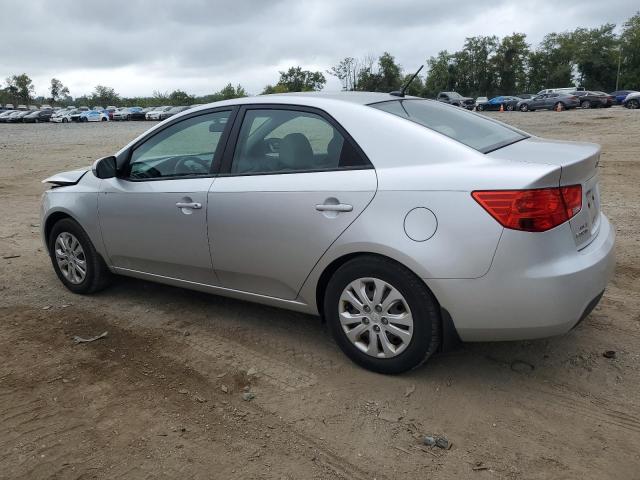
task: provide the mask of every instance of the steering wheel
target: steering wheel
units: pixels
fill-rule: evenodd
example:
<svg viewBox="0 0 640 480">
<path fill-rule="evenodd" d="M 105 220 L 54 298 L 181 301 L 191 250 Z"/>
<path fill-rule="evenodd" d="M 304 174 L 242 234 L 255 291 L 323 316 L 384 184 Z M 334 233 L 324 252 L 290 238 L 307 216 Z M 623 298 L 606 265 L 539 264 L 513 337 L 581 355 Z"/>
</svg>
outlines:
<svg viewBox="0 0 640 480">
<path fill-rule="evenodd" d="M 174 163 L 174 175 L 206 174 L 209 173 L 210 166 L 208 161 L 195 156 L 181 156 L 173 159 Z"/>
</svg>

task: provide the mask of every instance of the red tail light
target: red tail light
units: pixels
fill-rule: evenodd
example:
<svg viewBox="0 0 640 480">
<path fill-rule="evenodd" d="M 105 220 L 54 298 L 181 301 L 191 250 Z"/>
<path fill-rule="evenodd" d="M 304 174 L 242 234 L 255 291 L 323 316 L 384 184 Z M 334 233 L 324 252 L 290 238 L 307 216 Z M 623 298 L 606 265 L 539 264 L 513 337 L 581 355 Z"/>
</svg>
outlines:
<svg viewBox="0 0 640 480">
<path fill-rule="evenodd" d="M 474 191 L 471 195 L 481 206 L 503 226 L 511 229 L 534 232 L 542 232 L 558 226 L 571 218 L 581 210 L 582 204 L 582 187 L 578 185 L 566 186 L 567 187 L 519 190 Z"/>
</svg>

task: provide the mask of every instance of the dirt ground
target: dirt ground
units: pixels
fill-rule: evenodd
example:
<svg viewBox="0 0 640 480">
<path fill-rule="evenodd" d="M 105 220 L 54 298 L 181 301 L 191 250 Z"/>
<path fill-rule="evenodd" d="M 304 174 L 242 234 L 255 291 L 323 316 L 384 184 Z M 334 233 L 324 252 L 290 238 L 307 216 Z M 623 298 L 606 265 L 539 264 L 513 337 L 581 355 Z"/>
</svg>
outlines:
<svg viewBox="0 0 640 480">
<path fill-rule="evenodd" d="M 497 479 L 640 479 L 640 157 L 640 112 L 616 108 L 605 110 L 490 114 L 535 134 L 556 138 L 593 141 L 602 144 L 601 181 L 603 208 L 617 227 L 617 273 L 598 308 L 576 329 L 563 337 L 527 342 L 467 344 L 457 351 L 433 358 L 426 366 L 403 376 L 380 376 L 353 366 L 339 350 L 317 318 L 233 300 L 125 278 L 100 294 L 88 297 L 72 295 L 56 278 L 39 238 L 39 196 L 45 187 L 39 181 L 54 172 L 81 166 L 112 152 L 151 125 L 147 123 L 0 125 L 0 429 L 0 478 L 335 479 Z M 445 435 L 454 445 L 448 450 L 423 448 L 420 439 L 423 434 Z M 106 331 L 109 336 L 90 344 L 74 345 L 72 336 L 94 336 Z M 616 350 L 615 359 L 603 358 L 605 350 Z M 255 393 L 253 400 L 244 401 L 242 393 Z"/>
</svg>

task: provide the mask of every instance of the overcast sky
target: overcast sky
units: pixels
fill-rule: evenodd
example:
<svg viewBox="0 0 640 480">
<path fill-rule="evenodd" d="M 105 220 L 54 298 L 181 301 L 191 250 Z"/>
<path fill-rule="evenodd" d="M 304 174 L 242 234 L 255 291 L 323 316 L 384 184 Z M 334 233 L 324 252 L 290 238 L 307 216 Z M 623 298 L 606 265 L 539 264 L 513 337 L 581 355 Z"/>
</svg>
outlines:
<svg viewBox="0 0 640 480">
<path fill-rule="evenodd" d="M 251 93 L 258 94 L 267 83 L 277 83 L 278 71 L 293 65 L 324 71 L 345 56 L 379 55 L 386 50 L 393 54 L 406 71 L 413 71 L 429 57 L 444 49 L 455 51 L 461 47 L 465 37 L 479 35 L 507 35 L 515 31 L 527 33 L 529 42 L 536 45 L 547 32 L 571 30 L 579 26 L 590 27 L 609 22 L 619 25 L 640 8 L 639 0 L 552 0 L 502 1 L 465 0 L 457 1 L 427 0 L 226 0 L 2 0 L 0 7 L 4 21 L 0 27 L 0 80 L 12 74 L 27 73 L 34 81 L 37 95 L 46 95 L 50 77 L 60 78 L 74 96 L 90 93 L 97 83 L 113 87 L 123 96 L 150 95 L 155 90 L 164 92 L 179 89 L 196 94 L 212 93 L 230 82 L 242 84 Z M 327 75 L 327 89 L 336 90 L 341 87 L 337 80 Z"/>
</svg>

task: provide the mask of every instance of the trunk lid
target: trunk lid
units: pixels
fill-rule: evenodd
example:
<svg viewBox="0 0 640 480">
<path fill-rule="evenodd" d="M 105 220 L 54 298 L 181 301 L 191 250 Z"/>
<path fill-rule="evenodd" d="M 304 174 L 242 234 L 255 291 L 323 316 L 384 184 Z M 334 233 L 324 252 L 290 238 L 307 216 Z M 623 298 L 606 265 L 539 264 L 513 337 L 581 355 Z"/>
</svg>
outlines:
<svg viewBox="0 0 640 480">
<path fill-rule="evenodd" d="M 505 147 L 487 154 L 491 157 L 514 161 L 552 165 L 558 166 L 561 170 L 559 186 L 582 185 L 582 209 L 569 221 L 573 234 L 577 249 L 585 248 L 597 235 L 600 225 L 600 196 L 597 169 L 601 150 L 599 145 L 590 143 L 560 141 L 532 137 Z"/>
</svg>

